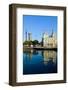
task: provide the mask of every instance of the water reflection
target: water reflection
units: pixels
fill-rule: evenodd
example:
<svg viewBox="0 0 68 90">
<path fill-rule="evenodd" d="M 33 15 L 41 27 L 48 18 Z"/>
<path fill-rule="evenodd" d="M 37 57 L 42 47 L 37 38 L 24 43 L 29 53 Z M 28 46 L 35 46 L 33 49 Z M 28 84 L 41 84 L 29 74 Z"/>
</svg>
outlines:
<svg viewBox="0 0 68 90">
<path fill-rule="evenodd" d="M 32 56 L 35 55 L 39 54 L 38 53 L 38 51 L 36 50 L 30 49 L 32 50 L 27 49 L 29 50 L 24 50 L 24 54 L 25 54 L 27 59 L 30 60 L 32 60 Z"/>
<path fill-rule="evenodd" d="M 57 56 L 56 51 L 52 51 L 46 50 L 48 51 L 42 51 L 42 53 L 44 64 L 46 64 L 50 61 L 53 61 L 51 62 L 56 63 L 56 60 Z"/>
<path fill-rule="evenodd" d="M 51 49 L 51 51 L 47 50 L 36 50 L 30 49 L 32 50 L 27 49 L 29 50 L 24 50 L 23 61 L 23 74 L 27 74 L 25 75 L 30 74 L 38 74 L 51 73 L 57 73 L 57 52 L 56 51 L 52 51 Z"/>
</svg>

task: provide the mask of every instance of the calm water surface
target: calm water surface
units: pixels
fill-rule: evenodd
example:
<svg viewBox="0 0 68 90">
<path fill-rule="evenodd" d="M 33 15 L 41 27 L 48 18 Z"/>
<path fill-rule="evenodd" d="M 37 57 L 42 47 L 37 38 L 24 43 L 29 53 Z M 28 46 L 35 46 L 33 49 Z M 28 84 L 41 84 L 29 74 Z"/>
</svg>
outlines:
<svg viewBox="0 0 68 90">
<path fill-rule="evenodd" d="M 24 53 L 23 58 L 23 73 L 24 75 L 33 74 L 42 74 L 53 73 L 57 73 L 57 52 L 56 51 L 42 50 L 24 50 L 23 55 Z"/>
</svg>

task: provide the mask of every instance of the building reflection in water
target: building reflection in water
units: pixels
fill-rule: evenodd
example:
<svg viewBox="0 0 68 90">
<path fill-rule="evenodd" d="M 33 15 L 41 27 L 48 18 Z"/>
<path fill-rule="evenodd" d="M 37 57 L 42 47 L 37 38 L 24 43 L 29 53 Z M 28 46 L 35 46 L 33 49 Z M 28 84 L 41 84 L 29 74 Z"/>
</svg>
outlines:
<svg viewBox="0 0 68 90">
<path fill-rule="evenodd" d="M 28 60 L 32 61 L 32 56 L 35 55 L 36 56 L 40 53 L 43 59 L 42 60 L 43 63 L 46 64 L 50 61 L 55 64 L 57 59 L 57 52 L 55 51 L 50 50 L 52 51 L 49 50 L 42 50 L 38 51 L 40 50 L 36 50 L 30 49 L 32 50 L 25 50 L 24 52 L 26 56 L 26 61 L 28 57 L 29 59 Z"/>
<path fill-rule="evenodd" d="M 44 64 L 46 64 L 50 61 L 54 63 L 56 63 L 57 56 L 57 52 L 56 51 L 52 51 L 47 50 L 43 51 L 42 52 L 43 60 Z"/>
<path fill-rule="evenodd" d="M 57 52 L 52 50 L 48 51 L 50 50 L 40 50 L 30 49 L 26 49 L 28 50 L 24 50 L 23 55 L 23 74 L 27 74 L 25 75 L 30 74 L 38 74 L 43 73 L 41 74 L 46 73 L 57 73 Z"/>
<path fill-rule="evenodd" d="M 32 50 L 26 49 L 28 50 L 24 50 L 25 56 L 26 54 L 26 59 L 29 58 L 28 60 L 32 61 L 30 60 L 32 60 L 32 56 L 35 55 L 39 54 L 38 53 L 38 51 L 36 50 L 30 49 Z"/>
<path fill-rule="evenodd" d="M 33 49 L 32 51 L 31 49 L 29 55 L 28 53 L 29 60 L 32 60 Z"/>
</svg>

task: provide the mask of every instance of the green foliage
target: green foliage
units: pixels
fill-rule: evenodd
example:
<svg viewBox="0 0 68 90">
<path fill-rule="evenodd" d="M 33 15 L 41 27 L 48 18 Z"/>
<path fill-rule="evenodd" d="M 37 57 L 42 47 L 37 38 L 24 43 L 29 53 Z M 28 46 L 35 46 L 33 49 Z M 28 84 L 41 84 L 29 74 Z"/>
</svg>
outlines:
<svg viewBox="0 0 68 90">
<path fill-rule="evenodd" d="M 39 41 L 37 40 L 32 41 L 33 43 L 33 45 L 35 45 L 39 44 Z"/>
<path fill-rule="evenodd" d="M 27 45 L 28 43 L 28 41 L 24 41 L 23 44 L 23 45 Z"/>
<path fill-rule="evenodd" d="M 23 45 L 31 45 L 32 43 L 32 41 L 24 41 Z"/>
<path fill-rule="evenodd" d="M 35 45 L 39 44 L 39 41 L 37 40 L 33 40 L 35 41 L 25 41 L 24 40 L 23 45 Z"/>
</svg>

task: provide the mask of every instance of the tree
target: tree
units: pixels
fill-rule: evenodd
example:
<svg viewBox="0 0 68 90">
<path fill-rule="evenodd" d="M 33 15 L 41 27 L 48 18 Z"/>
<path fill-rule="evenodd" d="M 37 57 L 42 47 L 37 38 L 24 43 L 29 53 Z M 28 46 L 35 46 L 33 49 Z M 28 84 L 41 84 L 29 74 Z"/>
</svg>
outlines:
<svg viewBox="0 0 68 90">
<path fill-rule="evenodd" d="M 35 41 L 25 41 L 24 40 L 23 45 L 28 45 L 29 46 L 33 45 L 34 46 L 39 44 L 39 41 L 37 40 L 33 40 Z"/>
<path fill-rule="evenodd" d="M 32 41 L 28 41 L 28 44 L 29 46 L 33 44 L 33 42 Z"/>
<path fill-rule="evenodd" d="M 24 45 L 28 45 L 29 42 L 28 41 L 24 41 L 23 44 Z"/>
<path fill-rule="evenodd" d="M 33 42 L 32 40 L 33 45 L 35 45 L 39 44 L 39 41 L 38 40 L 34 40 Z"/>
<path fill-rule="evenodd" d="M 33 42 L 31 41 L 25 41 L 24 40 L 23 45 L 28 45 L 28 46 L 32 45 Z"/>
</svg>

